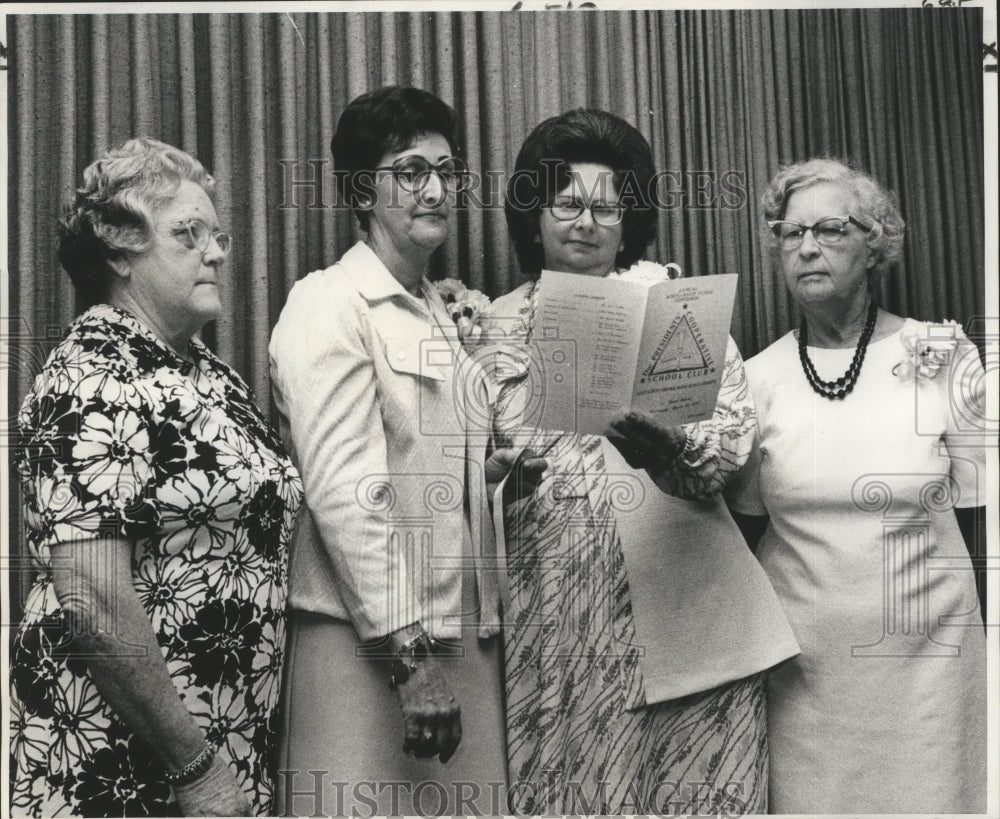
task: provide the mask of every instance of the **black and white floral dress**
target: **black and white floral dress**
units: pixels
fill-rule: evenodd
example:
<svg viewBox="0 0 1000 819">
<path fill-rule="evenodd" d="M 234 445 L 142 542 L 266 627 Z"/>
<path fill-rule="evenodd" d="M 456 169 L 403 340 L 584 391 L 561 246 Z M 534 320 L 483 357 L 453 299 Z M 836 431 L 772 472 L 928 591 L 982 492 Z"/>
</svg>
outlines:
<svg viewBox="0 0 1000 819">
<path fill-rule="evenodd" d="M 22 485 L 28 546 L 39 569 L 11 655 L 11 807 L 17 815 L 176 815 L 178 808 L 157 757 L 118 717 L 94 686 L 84 660 L 74 655 L 51 580 L 50 544 L 118 536 L 133 540 L 132 583 L 151 622 L 178 693 L 212 745 L 226 748 L 254 812 L 264 815 L 270 809 L 278 701 L 285 636 L 287 544 L 302 494 L 300 478 L 254 403 L 243 379 L 196 340 L 191 343 L 194 364 L 181 360 L 132 314 L 101 304 L 81 315 L 49 358 L 20 410 L 21 446 L 13 460 Z"/>
</svg>

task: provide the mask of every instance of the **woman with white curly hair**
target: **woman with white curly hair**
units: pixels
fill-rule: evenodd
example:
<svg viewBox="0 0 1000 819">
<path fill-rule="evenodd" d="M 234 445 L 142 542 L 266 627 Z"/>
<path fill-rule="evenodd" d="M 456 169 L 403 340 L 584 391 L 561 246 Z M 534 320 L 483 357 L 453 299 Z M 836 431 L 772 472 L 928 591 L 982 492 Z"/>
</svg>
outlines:
<svg viewBox="0 0 1000 819">
<path fill-rule="evenodd" d="M 757 406 L 758 430 L 751 459 L 731 489 L 731 503 L 752 545 L 763 534 L 756 552 L 784 606 L 803 652 L 768 677 L 768 732 L 771 746 L 770 809 L 778 813 L 957 813 L 985 811 L 985 643 L 973 573 L 963 534 L 972 531 L 985 503 L 985 453 L 982 436 L 983 372 L 977 351 L 954 324 L 934 325 L 903 318 L 880 307 L 875 297 L 879 280 L 901 256 L 904 223 L 892 194 L 869 175 L 832 159 L 813 159 L 780 169 L 762 199 L 773 258 L 803 318 L 800 325 L 746 363 L 747 374 Z"/>
<path fill-rule="evenodd" d="M 104 154 L 84 170 L 82 185 L 59 221 L 59 259 L 85 309 L 52 353 L 22 406 L 18 422 L 24 444 L 13 456 L 24 499 L 27 543 L 38 570 L 11 653 L 11 814 L 33 816 L 258 815 L 270 813 L 276 719 L 284 645 L 288 543 L 303 489 L 298 475 L 239 375 L 214 355 L 195 335 L 221 312 L 218 284 L 232 238 L 221 230 L 213 201 L 216 183 L 195 157 L 157 140 L 139 137 Z"/>
</svg>

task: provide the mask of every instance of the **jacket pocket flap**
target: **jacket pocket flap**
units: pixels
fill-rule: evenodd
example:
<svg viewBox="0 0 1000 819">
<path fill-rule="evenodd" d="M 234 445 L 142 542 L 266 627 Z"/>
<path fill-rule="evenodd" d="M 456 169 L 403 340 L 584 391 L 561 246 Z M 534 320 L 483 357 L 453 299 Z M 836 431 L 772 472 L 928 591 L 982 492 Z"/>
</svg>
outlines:
<svg viewBox="0 0 1000 819">
<path fill-rule="evenodd" d="M 423 343 L 395 337 L 383 337 L 386 358 L 391 368 L 397 372 L 440 381 L 446 381 L 454 365 L 454 351 L 445 339 L 430 339 Z"/>
</svg>

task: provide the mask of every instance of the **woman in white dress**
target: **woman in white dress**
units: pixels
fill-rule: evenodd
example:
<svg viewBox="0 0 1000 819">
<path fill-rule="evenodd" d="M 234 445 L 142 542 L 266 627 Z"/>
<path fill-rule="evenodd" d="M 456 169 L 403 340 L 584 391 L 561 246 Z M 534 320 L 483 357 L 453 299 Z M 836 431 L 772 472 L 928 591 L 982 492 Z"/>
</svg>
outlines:
<svg viewBox="0 0 1000 819">
<path fill-rule="evenodd" d="M 742 519 L 751 544 L 763 532 L 756 552 L 785 608 L 803 653 L 768 676 L 768 729 L 771 748 L 770 802 L 773 813 L 984 812 L 986 700 L 985 640 L 970 557 L 962 533 L 972 529 L 985 504 L 984 391 L 978 352 L 955 324 L 933 325 L 902 318 L 879 307 L 872 294 L 878 279 L 900 256 L 904 224 L 893 197 L 870 176 L 829 159 L 815 159 L 781 169 L 763 198 L 777 266 L 802 314 L 802 324 L 746 363 L 760 427 L 752 455 L 730 498 L 734 511 L 753 517 Z"/>
</svg>

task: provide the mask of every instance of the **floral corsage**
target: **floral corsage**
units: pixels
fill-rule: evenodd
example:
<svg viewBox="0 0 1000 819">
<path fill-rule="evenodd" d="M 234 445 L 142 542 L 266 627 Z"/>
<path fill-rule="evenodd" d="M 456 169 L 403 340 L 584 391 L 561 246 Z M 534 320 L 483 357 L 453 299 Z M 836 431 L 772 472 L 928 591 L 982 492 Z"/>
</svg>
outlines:
<svg viewBox="0 0 1000 819">
<path fill-rule="evenodd" d="M 910 322 L 903 329 L 900 336 L 905 352 L 903 359 L 895 365 L 892 371 L 895 376 L 903 380 L 926 378 L 935 378 L 941 369 L 949 364 L 959 344 L 968 340 L 960 326 L 955 321 L 943 321 L 939 323 L 928 323 Z"/>
<path fill-rule="evenodd" d="M 485 314 L 491 303 L 490 299 L 480 291 L 468 289 L 459 279 L 447 278 L 434 283 L 436 288 L 457 327 L 459 339 L 464 343 L 474 343 L 479 340 L 483 333 L 488 328 L 489 322 Z"/>
<path fill-rule="evenodd" d="M 675 263 L 662 264 L 646 260 L 640 260 L 628 269 L 616 271 L 612 276 L 621 280 L 654 283 L 669 279 L 680 278 L 683 274 L 681 267 Z"/>
</svg>

